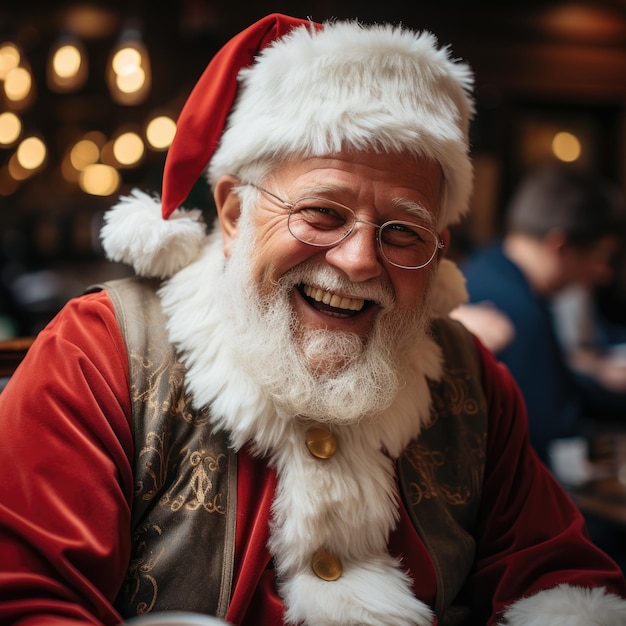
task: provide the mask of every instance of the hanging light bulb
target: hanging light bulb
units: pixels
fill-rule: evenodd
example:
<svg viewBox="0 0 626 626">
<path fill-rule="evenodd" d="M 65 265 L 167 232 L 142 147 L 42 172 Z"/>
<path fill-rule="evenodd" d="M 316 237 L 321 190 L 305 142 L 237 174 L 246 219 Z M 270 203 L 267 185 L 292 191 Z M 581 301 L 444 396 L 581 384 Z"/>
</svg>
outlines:
<svg viewBox="0 0 626 626">
<path fill-rule="evenodd" d="M 29 64 L 17 45 L 10 41 L 0 42 L 0 89 L 3 93 L 6 105 L 10 108 L 16 110 L 22 110 L 31 104 L 35 96 L 35 86 L 31 69 Z"/>
<path fill-rule="evenodd" d="M 118 172 L 112 167 L 104 164 L 96 163 L 88 166 L 80 173 L 79 182 L 80 188 L 87 194 L 99 196 L 108 196 L 114 194 L 120 186 L 121 178 Z"/>
<path fill-rule="evenodd" d="M 41 170 L 45 164 L 47 156 L 47 147 L 42 139 L 33 135 L 22 140 L 8 162 L 8 170 L 10 177 L 17 181 L 22 181 L 27 179 L 37 172 Z"/>
<path fill-rule="evenodd" d="M 552 141 L 552 152 L 560 161 L 567 162 L 574 162 L 581 156 L 582 150 L 580 139 L 574 134 L 570 132 L 562 131 L 555 134 Z"/>
<path fill-rule="evenodd" d="M 160 114 L 152 117 L 146 125 L 145 134 L 148 143 L 153 150 L 163 151 L 168 149 L 174 137 L 176 129 L 176 122 L 172 116 L 164 114 Z"/>
<path fill-rule="evenodd" d="M 86 52 L 83 45 L 75 37 L 63 36 L 51 50 L 48 60 L 47 69 L 47 82 L 50 89 L 57 92 L 66 92 L 78 90 L 85 84 L 88 76 L 88 62 Z"/>
<path fill-rule="evenodd" d="M 9 111 L 0 113 L 0 147 L 7 147 L 13 145 L 19 138 L 22 132 L 22 122 L 18 115 L 12 112 Z"/>
<path fill-rule="evenodd" d="M 3 82 L 4 93 L 8 106 L 15 110 L 22 110 L 28 107 L 33 101 L 35 97 L 35 85 L 30 67 L 26 62 L 22 60 L 21 64 L 7 72 Z"/>
<path fill-rule="evenodd" d="M 47 155 L 47 149 L 46 145 L 42 139 L 36 136 L 29 136 L 21 141 L 16 150 L 16 157 L 21 167 L 30 172 L 38 171 L 44 165 Z"/>
<path fill-rule="evenodd" d="M 120 167 L 136 167 L 142 160 L 145 153 L 145 145 L 139 134 L 133 131 L 126 131 L 118 134 L 113 143 L 113 154 Z"/>
<path fill-rule="evenodd" d="M 0 43 L 0 80 L 4 80 L 9 72 L 19 66 L 21 58 L 20 52 L 17 46 L 11 42 L 7 41 Z"/>
<path fill-rule="evenodd" d="M 151 87 L 151 72 L 149 55 L 147 49 L 142 40 L 140 24 L 134 20 L 127 23 L 122 31 L 118 42 L 111 52 L 107 68 L 106 79 L 111 96 L 117 103 L 125 105 L 136 105 L 142 103 L 148 95 Z"/>
</svg>

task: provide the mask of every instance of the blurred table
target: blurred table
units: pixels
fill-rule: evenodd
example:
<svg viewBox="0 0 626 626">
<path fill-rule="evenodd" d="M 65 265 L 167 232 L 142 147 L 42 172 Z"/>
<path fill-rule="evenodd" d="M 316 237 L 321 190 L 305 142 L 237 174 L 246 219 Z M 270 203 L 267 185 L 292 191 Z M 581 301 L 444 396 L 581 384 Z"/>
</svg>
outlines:
<svg viewBox="0 0 626 626">
<path fill-rule="evenodd" d="M 626 529 L 626 426 L 616 424 L 595 430 L 592 437 L 591 444 L 592 478 L 581 485 L 567 487 L 568 492 L 575 503 L 583 513 L 611 523 L 625 531 Z"/>
<path fill-rule="evenodd" d="M 574 502 L 583 513 L 602 519 L 626 530 L 626 486 L 620 482 L 615 474 L 614 475 L 592 480 L 581 486 L 567 488 L 570 496 Z"/>
</svg>

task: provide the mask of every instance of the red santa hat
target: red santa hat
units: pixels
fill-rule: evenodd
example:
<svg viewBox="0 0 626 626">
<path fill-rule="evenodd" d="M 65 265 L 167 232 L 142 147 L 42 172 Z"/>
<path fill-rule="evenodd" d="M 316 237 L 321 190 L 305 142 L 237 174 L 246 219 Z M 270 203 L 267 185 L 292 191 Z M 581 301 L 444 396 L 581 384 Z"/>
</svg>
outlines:
<svg viewBox="0 0 626 626">
<path fill-rule="evenodd" d="M 472 168 L 469 153 L 468 127 L 475 108 L 470 93 L 474 79 L 468 65 L 451 60 L 447 48 L 439 48 L 434 35 L 387 24 L 366 26 L 354 21 L 330 21 L 323 25 L 274 13 L 262 19 L 233 38 L 215 55 L 193 90 L 178 119 L 177 132 L 167 156 L 163 178 L 162 201 L 136 191 L 108 213 L 102 235 L 105 249 L 111 259 L 131 263 L 140 274 L 168 277 L 196 258 L 204 244 L 204 229 L 198 212 L 179 210 L 199 176 L 206 170 L 211 184 L 224 174 L 237 176 L 246 166 L 273 158 L 299 154 L 304 156 L 325 155 L 345 148 L 408 153 L 429 157 L 441 164 L 446 188 L 438 221 L 440 229 L 457 221 L 466 209 L 472 185 Z M 156 220 L 156 207 L 164 219 Z"/>
<path fill-rule="evenodd" d="M 272 14 L 260 20 L 231 39 L 212 59 L 188 98 L 178 119 L 176 135 L 168 153 L 164 170 L 162 194 L 163 216 L 166 220 L 186 199 L 191 189 L 210 161 L 220 141 L 230 111 L 237 93 L 238 77 L 241 69 L 251 66 L 260 51 L 295 27 L 321 28 L 320 24 L 279 14 Z"/>
</svg>

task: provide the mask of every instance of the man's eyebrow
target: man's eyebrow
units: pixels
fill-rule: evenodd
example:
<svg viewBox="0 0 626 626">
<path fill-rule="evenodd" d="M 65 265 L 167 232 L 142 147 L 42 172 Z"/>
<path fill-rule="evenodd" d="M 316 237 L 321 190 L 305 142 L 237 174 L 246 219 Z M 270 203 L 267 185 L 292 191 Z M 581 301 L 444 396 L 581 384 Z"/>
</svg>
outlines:
<svg viewBox="0 0 626 626">
<path fill-rule="evenodd" d="M 393 202 L 394 206 L 405 211 L 408 215 L 408 217 L 417 218 L 420 222 L 424 222 L 428 227 L 436 227 L 436 221 L 433 213 L 417 202 L 407 200 L 403 198 L 396 198 Z"/>
</svg>

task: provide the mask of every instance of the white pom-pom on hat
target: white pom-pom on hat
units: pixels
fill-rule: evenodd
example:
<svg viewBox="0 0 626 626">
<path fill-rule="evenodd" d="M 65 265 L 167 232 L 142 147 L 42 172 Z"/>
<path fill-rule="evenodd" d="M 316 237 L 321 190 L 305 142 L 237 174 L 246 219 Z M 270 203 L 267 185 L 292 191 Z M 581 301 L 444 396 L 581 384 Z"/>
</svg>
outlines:
<svg viewBox="0 0 626 626">
<path fill-rule="evenodd" d="M 138 275 L 157 278 L 168 278 L 198 258 L 207 240 L 206 228 L 200 210 L 188 211 L 175 210 L 168 220 L 163 220 L 161 205 L 158 199 L 138 190 L 133 190 L 129 196 L 122 197 L 118 203 L 105 214 L 101 237 L 103 247 L 108 258 L 113 261 L 126 263 L 132 267 Z"/>
<path fill-rule="evenodd" d="M 273 13 L 260 20 L 234 37 L 215 55 L 188 99 L 178 119 L 176 135 L 167 156 L 164 172 L 162 200 L 155 199 L 136 189 L 107 212 L 101 236 L 104 249 L 109 259 L 131 265 L 137 274 L 148 277 L 168 278 L 198 258 L 200 252 L 206 241 L 205 228 L 199 211 L 181 211 L 179 207 L 204 169 L 218 142 L 237 91 L 237 79 L 240 69 L 253 63 L 257 52 L 295 26 L 306 24 L 314 28 L 320 27 L 309 21 Z"/>
</svg>

